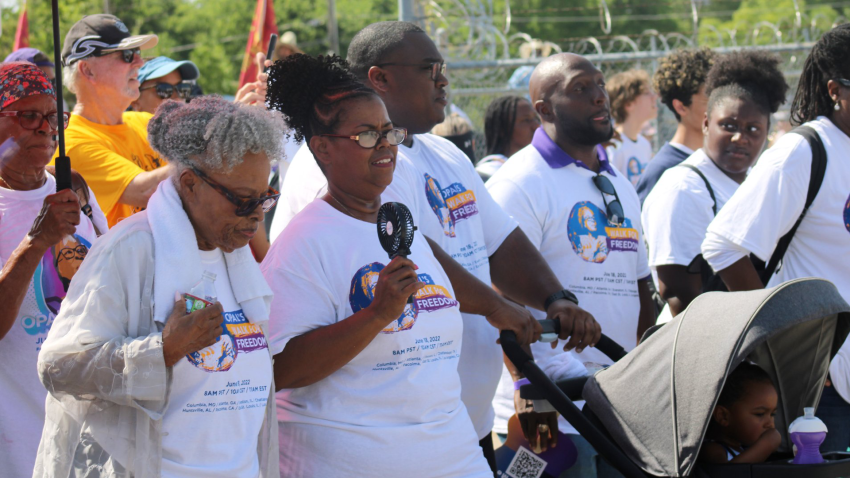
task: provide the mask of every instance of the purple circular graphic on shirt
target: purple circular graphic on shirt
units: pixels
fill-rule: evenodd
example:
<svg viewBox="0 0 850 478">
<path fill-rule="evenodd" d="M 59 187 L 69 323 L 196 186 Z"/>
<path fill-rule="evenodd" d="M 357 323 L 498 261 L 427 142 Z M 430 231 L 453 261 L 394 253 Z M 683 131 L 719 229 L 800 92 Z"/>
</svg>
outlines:
<svg viewBox="0 0 850 478">
<path fill-rule="evenodd" d="M 845 228 L 850 232 L 850 196 L 848 196 L 848 199 L 846 204 L 845 205 L 843 220 L 844 219 Z"/>
</svg>

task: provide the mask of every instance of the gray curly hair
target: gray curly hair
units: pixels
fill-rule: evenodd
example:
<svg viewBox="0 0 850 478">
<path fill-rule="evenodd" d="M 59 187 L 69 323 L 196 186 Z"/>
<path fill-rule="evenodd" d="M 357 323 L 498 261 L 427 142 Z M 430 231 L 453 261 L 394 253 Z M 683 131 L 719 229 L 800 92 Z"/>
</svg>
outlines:
<svg viewBox="0 0 850 478">
<path fill-rule="evenodd" d="M 151 147 L 171 163 L 175 163 L 179 169 L 198 166 L 205 170 L 226 172 L 242 163 L 245 154 L 264 152 L 272 162 L 283 158 L 283 137 L 288 129 L 280 113 L 256 107 L 236 104 L 217 96 L 203 96 L 186 103 L 169 100 L 160 106 L 148 125 L 148 134 Z"/>
</svg>

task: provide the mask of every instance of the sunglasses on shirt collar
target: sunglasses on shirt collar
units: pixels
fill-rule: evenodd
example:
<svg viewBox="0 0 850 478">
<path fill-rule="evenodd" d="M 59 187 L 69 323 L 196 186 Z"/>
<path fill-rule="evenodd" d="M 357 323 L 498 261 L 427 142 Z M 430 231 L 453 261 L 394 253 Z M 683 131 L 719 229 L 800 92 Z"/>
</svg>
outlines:
<svg viewBox="0 0 850 478">
<path fill-rule="evenodd" d="M 623 208 L 616 190 L 610 180 L 605 176 L 598 174 L 592 178 L 595 186 L 602 194 L 604 203 L 606 208 L 606 213 L 609 222 L 618 226 L 622 226 L 625 216 Z M 614 196 L 614 200 L 609 203 L 605 195 Z"/>
</svg>

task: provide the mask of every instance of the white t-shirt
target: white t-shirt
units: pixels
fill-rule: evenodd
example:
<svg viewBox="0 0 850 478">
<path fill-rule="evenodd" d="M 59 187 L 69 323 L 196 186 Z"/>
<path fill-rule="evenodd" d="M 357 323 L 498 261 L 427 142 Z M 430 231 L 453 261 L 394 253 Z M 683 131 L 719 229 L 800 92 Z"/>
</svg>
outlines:
<svg viewBox="0 0 850 478">
<path fill-rule="evenodd" d="M 788 133 L 762 155 L 746 180 L 711 224 L 702 247 L 702 254 L 714 270 L 724 270 L 751 252 L 764 261 L 769 260 L 780 238 L 793 228 L 804 207 L 811 175 L 812 152 L 808 142 L 800 135 Z M 769 288 L 795 278 L 820 277 L 833 282 L 844 299 L 850 302 L 850 271 L 846 259 L 850 253 L 850 161 L 846 160 L 850 147 L 850 139 L 827 118 L 819 117 L 805 124 L 816 130 L 823 142 L 828 159 L 824 179 L 818 194 L 798 229 L 784 256 L 781 267 L 768 283 Z M 850 345 L 846 341 L 839 353 L 839 359 L 833 360 L 830 371 L 833 384 L 845 400 L 850 401 Z"/>
<path fill-rule="evenodd" d="M 601 331 L 628 350 L 635 348 L 640 305 L 637 281 L 650 276 L 640 221 L 640 202 L 634 189 L 622 174 L 611 175 L 605 170 L 601 174 L 609 179 L 617 191 L 626 216 L 621 227 L 608 223 L 601 192 L 594 186 L 592 178 L 597 174 L 574 163 L 556 168 L 550 167 L 532 143 L 517 153 L 486 183 L 493 197 L 517 222 L 548 263 L 564 287 L 576 295 L 582 308 L 592 314 L 602 327 Z M 576 356 L 586 365 L 612 363 L 605 355 L 592 348 L 588 348 Z M 547 346 L 533 349 L 537 361 L 544 361 L 562 351 Z M 531 309 L 536 319 L 545 319 L 546 313 Z"/>
<path fill-rule="evenodd" d="M 612 166 L 617 170 L 623 173 L 633 186 L 636 186 L 647 165 L 653 156 L 652 145 L 644 136 L 638 134 L 637 140 L 633 141 L 625 135 L 621 135 L 621 140 L 614 140 L 614 147 L 607 147 L 607 153 Z"/>
<path fill-rule="evenodd" d="M 333 477 L 388 476 L 493 477 L 478 447 L 478 440 L 460 397 L 460 380 L 456 369 L 462 345 L 462 322 L 454 291 L 422 235 L 415 234 L 409 258 L 418 266 L 419 279 L 428 285 L 418 293 L 413 303 L 349 363 L 313 385 L 279 392 L 277 398 L 280 423 L 282 475 L 294 477 Z M 375 225 L 346 216 L 319 198 L 297 215 L 271 248 L 261 267 L 274 292 L 270 325 L 270 339 L 273 353 L 281 353 L 290 339 L 346 319 L 371 304 L 378 275 L 390 260 L 377 239 Z"/>
<path fill-rule="evenodd" d="M 433 134 L 415 135 L 412 147 L 399 146 L 393 181 L 381 197 L 385 201 L 398 201 L 408 205 L 421 232 L 434 241 L 466 269 L 486 284 L 491 284 L 488 259 L 517 225 L 491 197 L 469 159 L 451 142 Z M 464 345 L 459 368 L 463 390 L 463 399 L 480 439 L 491 432 L 493 420 L 492 399 L 501 374 L 502 354 L 500 346 L 496 342 L 499 332 L 480 315 L 462 314 L 464 321 Z M 309 203 L 326 192 L 327 182 L 308 148 L 302 147 L 294 159 L 285 179 L 282 201 L 276 212 L 273 228 L 286 223 Z"/>
<path fill-rule="evenodd" d="M 73 236 L 50 248 L 37 267 L 14 323 L 0 343 L 0 388 L 4 403 L 0 410 L 0 462 L 8 476 L 31 476 L 44 422 L 46 390 L 40 381 L 36 367 L 38 353 L 65 296 L 69 284 L 95 240 L 96 234 L 91 221 L 82 213 L 81 220 Z M 43 187 L 28 191 L 11 190 L 0 187 L 0 268 L 8 261 L 12 253 L 26 236 L 42 208 L 45 197 L 57 191 L 54 176 L 47 174 L 47 179 Z M 101 232 L 107 231 L 107 222 L 95 199 L 93 192 L 89 189 L 89 200 L 95 222 Z"/>
<path fill-rule="evenodd" d="M 654 269 L 663 265 L 689 265 L 699 253 L 708 226 L 715 217 L 713 209 L 714 203 L 704 181 L 697 173 L 681 165 L 667 170 L 646 198 L 641 216 L 648 247 L 648 260 L 650 267 Z M 727 176 L 700 148 L 681 164 L 697 167 L 703 174 L 710 184 L 717 202 L 717 211 L 721 209 L 738 188 L 739 184 Z"/>
<path fill-rule="evenodd" d="M 485 284 L 491 284 L 489 259 L 518 224 L 494 201 L 474 167 L 463 153 L 451 142 L 434 134 L 415 135 L 411 148 L 399 147 L 399 155 L 413 163 L 421 173 L 420 190 L 424 195 L 420 201 L 420 228 L 425 235 L 434 241 L 456 261 Z M 480 439 L 486 437 L 492 430 L 494 415 L 492 404 L 503 366 L 502 349 L 496 342 L 500 332 L 488 323 L 483 316 L 464 313 L 463 348 L 458 369 L 462 385 L 462 397 Z"/>
<path fill-rule="evenodd" d="M 215 274 L 215 291 L 224 311 L 223 333 L 215 344 L 188 355 L 174 365 L 169 403 L 163 419 L 163 455 L 162 474 L 163 478 L 218 477 L 256 477 L 259 473 L 257 441 L 264 417 L 272 380 L 272 367 L 265 336 L 260 326 L 249 322 L 236 301 L 232 291 L 224 257 L 220 249 L 200 251 L 202 268 Z"/>
</svg>

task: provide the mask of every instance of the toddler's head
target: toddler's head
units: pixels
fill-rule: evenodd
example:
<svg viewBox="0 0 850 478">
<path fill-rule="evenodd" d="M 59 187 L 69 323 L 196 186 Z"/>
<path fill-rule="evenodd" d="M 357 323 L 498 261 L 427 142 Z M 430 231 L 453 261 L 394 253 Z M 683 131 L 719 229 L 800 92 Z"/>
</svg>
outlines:
<svg viewBox="0 0 850 478">
<path fill-rule="evenodd" d="M 712 415 L 712 420 L 718 439 L 747 447 L 755 443 L 767 429 L 775 428 L 774 421 L 778 399 L 778 394 L 768 374 L 758 366 L 748 362 L 743 362 L 728 377 Z"/>
</svg>

